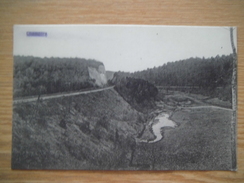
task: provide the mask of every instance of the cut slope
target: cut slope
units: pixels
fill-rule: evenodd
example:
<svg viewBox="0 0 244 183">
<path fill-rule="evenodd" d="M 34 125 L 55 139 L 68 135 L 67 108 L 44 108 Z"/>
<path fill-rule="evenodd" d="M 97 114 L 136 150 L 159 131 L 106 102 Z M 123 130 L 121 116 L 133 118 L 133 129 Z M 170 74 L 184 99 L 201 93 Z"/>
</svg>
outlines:
<svg viewBox="0 0 244 183">
<path fill-rule="evenodd" d="M 88 67 L 89 74 L 90 78 L 95 80 L 95 84 L 99 86 L 103 86 L 107 84 L 107 80 L 105 68 L 103 65 L 100 65 L 98 69 L 92 67 Z"/>
</svg>

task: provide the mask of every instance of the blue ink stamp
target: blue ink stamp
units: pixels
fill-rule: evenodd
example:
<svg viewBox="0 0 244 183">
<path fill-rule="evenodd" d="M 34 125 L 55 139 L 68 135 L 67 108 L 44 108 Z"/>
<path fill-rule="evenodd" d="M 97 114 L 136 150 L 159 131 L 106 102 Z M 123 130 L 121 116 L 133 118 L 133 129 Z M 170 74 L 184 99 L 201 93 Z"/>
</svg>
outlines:
<svg viewBox="0 0 244 183">
<path fill-rule="evenodd" d="M 34 32 L 28 31 L 27 33 L 26 31 L 26 36 L 29 37 L 47 37 L 47 32 Z"/>
</svg>

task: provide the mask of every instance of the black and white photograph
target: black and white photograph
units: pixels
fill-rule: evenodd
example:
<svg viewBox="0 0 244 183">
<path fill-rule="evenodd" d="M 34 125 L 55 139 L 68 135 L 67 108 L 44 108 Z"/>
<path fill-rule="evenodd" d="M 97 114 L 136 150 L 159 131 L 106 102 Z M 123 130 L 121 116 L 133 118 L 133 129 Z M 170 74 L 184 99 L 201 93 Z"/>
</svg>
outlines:
<svg viewBox="0 0 244 183">
<path fill-rule="evenodd" d="M 137 25 L 91 25 L 14 25 L 13 41 L 13 105 L 12 128 L 12 169 L 97 170 L 226 170 L 237 171 L 236 159 L 237 99 L 237 27 Z"/>
</svg>

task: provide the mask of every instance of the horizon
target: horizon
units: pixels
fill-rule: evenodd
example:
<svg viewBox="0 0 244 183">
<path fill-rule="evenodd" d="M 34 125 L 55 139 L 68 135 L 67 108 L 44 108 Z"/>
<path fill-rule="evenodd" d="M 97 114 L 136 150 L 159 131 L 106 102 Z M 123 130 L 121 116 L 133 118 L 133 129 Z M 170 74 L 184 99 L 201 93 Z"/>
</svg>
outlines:
<svg viewBox="0 0 244 183">
<path fill-rule="evenodd" d="M 153 69 L 154 67 L 158 68 L 157 67 L 163 66 L 165 64 L 174 62 L 178 62 L 183 60 L 187 60 L 191 58 L 195 59 L 198 58 L 203 59 L 203 57 L 202 58 L 200 57 L 191 57 L 184 59 L 182 59 L 174 61 L 169 61 L 163 64 L 163 65 L 155 66 L 148 68 L 141 70 L 137 70 L 132 72 L 128 71 L 118 70 L 119 71 L 108 70 L 107 71 L 106 66 L 102 61 L 94 59 L 87 58 L 73 57 L 45 57 L 47 56 L 43 57 L 39 57 L 30 55 L 12 55 L 18 57 L 18 56 L 21 57 L 30 57 L 43 58 L 41 59 L 47 58 L 51 58 L 68 59 L 82 59 L 89 60 L 93 61 L 100 62 L 104 65 L 106 72 L 108 71 L 116 73 L 114 72 L 128 72 L 130 73 L 139 72 L 149 69 Z M 206 59 L 214 58 L 218 56 L 222 57 L 223 56 L 228 56 L 234 53 L 231 53 L 227 55 L 218 55 L 210 57 L 204 57 Z"/>
<path fill-rule="evenodd" d="M 145 70 L 149 68 L 157 67 L 169 62 L 173 62 L 190 58 L 204 58 L 209 58 L 224 55 L 232 54 L 232 50 L 230 40 L 230 33 L 227 27 L 181 26 L 171 26 L 119 25 L 16 25 L 14 28 L 14 49 L 13 53 L 15 56 L 20 55 L 27 56 L 31 55 L 42 58 L 46 57 L 73 58 L 80 58 L 96 60 L 102 62 L 105 66 L 106 70 L 115 72 L 120 71 L 129 72 L 133 72 Z M 28 31 L 38 32 L 44 32 L 43 36 L 29 36 Z M 237 50 L 236 34 L 237 32 L 235 28 L 234 33 L 234 43 Z"/>
</svg>

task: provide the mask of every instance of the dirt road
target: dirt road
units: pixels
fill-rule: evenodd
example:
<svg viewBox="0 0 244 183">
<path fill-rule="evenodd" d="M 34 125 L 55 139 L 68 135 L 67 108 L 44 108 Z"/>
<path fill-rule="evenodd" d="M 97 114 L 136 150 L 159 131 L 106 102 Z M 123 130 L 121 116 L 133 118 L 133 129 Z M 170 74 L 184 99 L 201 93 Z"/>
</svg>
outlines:
<svg viewBox="0 0 244 183">
<path fill-rule="evenodd" d="M 182 109 L 191 109 L 204 108 L 209 108 L 220 109 L 230 111 L 234 111 L 232 109 L 228 108 L 221 107 L 217 106 L 209 105 L 205 105 L 207 106 L 201 106 L 187 107 L 182 107 Z"/>
<path fill-rule="evenodd" d="M 72 96 L 86 94 L 98 92 L 106 90 L 109 90 L 114 88 L 114 86 L 112 86 L 108 87 L 99 89 L 84 91 L 74 92 L 65 93 L 61 93 L 45 95 L 41 95 L 39 99 L 40 100 L 44 100 L 56 98 L 70 96 Z M 37 101 L 38 100 L 38 96 L 29 96 L 31 97 L 27 97 L 15 99 L 13 101 L 14 104 L 18 103 L 27 102 Z"/>
</svg>

